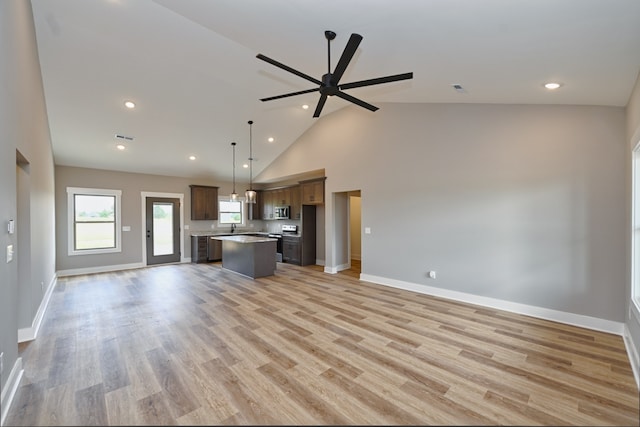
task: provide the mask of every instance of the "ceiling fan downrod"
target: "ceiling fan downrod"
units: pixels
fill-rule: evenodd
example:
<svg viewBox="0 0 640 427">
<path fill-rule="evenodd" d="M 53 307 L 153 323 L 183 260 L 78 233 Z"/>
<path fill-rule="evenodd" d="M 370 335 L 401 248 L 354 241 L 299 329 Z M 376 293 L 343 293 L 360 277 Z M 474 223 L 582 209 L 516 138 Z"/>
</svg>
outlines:
<svg viewBox="0 0 640 427">
<path fill-rule="evenodd" d="M 331 72 L 330 49 L 330 42 L 336 38 L 336 33 L 332 31 L 328 30 L 325 31 L 325 36 L 327 40 L 328 48 L 327 46 L 328 58 L 328 73 L 330 76 Z"/>
</svg>

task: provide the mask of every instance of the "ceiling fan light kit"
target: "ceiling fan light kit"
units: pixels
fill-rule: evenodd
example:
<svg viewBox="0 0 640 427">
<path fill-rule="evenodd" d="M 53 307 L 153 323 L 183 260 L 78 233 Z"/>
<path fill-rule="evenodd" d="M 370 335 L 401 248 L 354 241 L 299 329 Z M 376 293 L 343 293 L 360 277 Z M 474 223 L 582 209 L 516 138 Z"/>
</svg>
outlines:
<svg viewBox="0 0 640 427">
<path fill-rule="evenodd" d="M 340 84 L 340 80 L 364 37 L 353 32 L 332 74 L 331 69 L 330 42 L 336 38 L 336 32 L 326 30 L 325 35 L 327 40 L 328 62 L 328 72 L 322 76 L 322 80 L 318 80 L 308 75 L 270 58 L 262 54 L 258 54 L 256 57 L 277 67 L 289 72 L 318 85 L 319 86 L 315 88 L 259 99 L 263 102 L 293 96 L 314 92 L 320 92 L 320 97 L 313 115 L 314 118 L 319 117 L 324 106 L 328 96 L 336 96 L 374 112 L 379 108 L 352 96 L 347 94 L 342 90 L 405 80 L 414 78 L 412 72 L 358 81 L 344 84 Z"/>
</svg>

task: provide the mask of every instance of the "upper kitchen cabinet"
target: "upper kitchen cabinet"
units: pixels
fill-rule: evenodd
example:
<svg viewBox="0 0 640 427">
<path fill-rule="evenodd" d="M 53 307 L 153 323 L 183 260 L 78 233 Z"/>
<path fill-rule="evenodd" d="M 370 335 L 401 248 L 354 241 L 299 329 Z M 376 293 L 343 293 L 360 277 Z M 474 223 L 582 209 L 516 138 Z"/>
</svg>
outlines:
<svg viewBox="0 0 640 427">
<path fill-rule="evenodd" d="M 315 205 L 324 204 L 324 184 L 326 177 L 310 180 L 300 181 L 302 197 L 302 205 Z"/>
<path fill-rule="evenodd" d="M 190 185 L 191 191 L 191 220 L 218 220 L 218 187 L 197 185 Z"/>
<path fill-rule="evenodd" d="M 248 218 L 251 220 L 259 220 L 263 219 L 264 201 L 264 192 L 260 190 L 256 190 L 256 203 L 251 204 L 247 204 L 248 206 Z"/>
<path fill-rule="evenodd" d="M 301 190 L 300 185 L 295 185 L 290 188 L 291 201 L 290 208 L 291 206 L 290 214 L 290 218 L 296 220 L 301 220 L 301 210 L 302 206 L 301 199 Z"/>
<path fill-rule="evenodd" d="M 282 188 L 275 190 L 273 190 L 275 195 L 274 206 L 289 206 L 291 203 L 291 192 L 290 188 L 286 187 L 288 188 Z"/>
</svg>

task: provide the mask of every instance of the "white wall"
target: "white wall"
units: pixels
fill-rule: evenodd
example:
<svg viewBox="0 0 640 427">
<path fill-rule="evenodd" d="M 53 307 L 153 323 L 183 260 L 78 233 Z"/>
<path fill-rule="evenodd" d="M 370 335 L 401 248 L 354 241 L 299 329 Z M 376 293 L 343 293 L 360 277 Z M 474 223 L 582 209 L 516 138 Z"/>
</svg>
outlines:
<svg viewBox="0 0 640 427">
<path fill-rule="evenodd" d="M 362 271 L 365 276 L 458 292 L 618 322 L 624 322 L 626 262 L 625 116 L 624 108 L 606 107 L 451 104 L 385 104 L 375 113 L 351 106 L 323 117 L 255 180 L 264 180 L 324 168 L 326 175 L 326 270 L 334 266 L 343 244 L 333 241 L 332 193 L 362 189 L 362 226 L 373 230 L 362 238 Z M 437 279 L 428 279 L 428 270 L 437 270 Z"/>
</svg>

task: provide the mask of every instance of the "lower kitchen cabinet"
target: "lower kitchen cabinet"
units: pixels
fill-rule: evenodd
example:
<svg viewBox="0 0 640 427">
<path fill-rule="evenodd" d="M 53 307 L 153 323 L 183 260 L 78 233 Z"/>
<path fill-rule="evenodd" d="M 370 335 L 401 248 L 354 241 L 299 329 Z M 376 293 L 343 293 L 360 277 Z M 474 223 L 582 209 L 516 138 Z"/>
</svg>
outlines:
<svg viewBox="0 0 640 427">
<path fill-rule="evenodd" d="M 192 245 L 191 248 L 191 262 L 196 263 L 206 263 L 208 254 L 208 236 L 191 236 Z"/>
<path fill-rule="evenodd" d="M 291 263 L 292 264 L 301 265 L 302 260 L 301 257 L 301 238 L 297 236 L 283 236 L 283 262 Z"/>
</svg>

